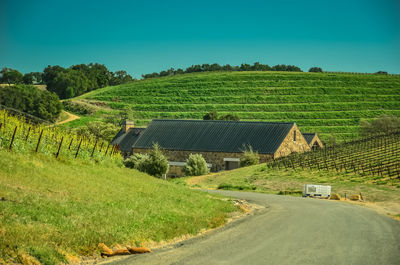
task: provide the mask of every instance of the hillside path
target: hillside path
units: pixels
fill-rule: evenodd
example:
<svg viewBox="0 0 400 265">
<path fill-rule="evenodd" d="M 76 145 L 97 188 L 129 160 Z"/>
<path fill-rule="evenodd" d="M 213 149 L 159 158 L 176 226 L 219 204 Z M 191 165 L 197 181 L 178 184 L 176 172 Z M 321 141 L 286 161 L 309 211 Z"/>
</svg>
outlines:
<svg viewBox="0 0 400 265">
<path fill-rule="evenodd" d="M 80 119 L 80 117 L 74 114 L 70 113 L 66 111 L 64 111 L 68 116 L 68 118 L 67 119 L 60 122 L 57 122 L 56 125 L 59 125 L 67 123 L 77 119 Z"/>
<path fill-rule="evenodd" d="M 142 255 L 136 255 L 106 263 L 119 265 L 128 264 L 291 264 L 361 264 L 365 265 L 386 264 L 400 264 L 400 222 L 375 212 L 365 207 L 340 202 L 305 198 L 264 194 L 227 191 L 210 191 L 237 198 L 261 205 L 266 207 L 253 214 L 232 222 L 223 228 L 217 229 L 211 233 L 184 241 L 180 243 L 155 250 L 151 253 Z"/>
</svg>

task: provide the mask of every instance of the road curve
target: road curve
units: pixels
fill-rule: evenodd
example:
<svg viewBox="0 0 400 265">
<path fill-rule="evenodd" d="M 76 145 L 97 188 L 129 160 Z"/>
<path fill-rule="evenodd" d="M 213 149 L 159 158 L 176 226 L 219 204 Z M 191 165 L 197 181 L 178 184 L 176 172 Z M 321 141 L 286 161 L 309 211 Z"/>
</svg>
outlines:
<svg viewBox="0 0 400 265">
<path fill-rule="evenodd" d="M 152 253 L 143 255 L 137 255 L 111 262 L 116 265 L 133 264 L 278 264 L 371 264 L 400 264 L 400 222 L 377 213 L 367 208 L 350 204 L 332 201 L 255 193 L 251 193 L 227 191 L 213 191 L 225 195 L 246 200 L 266 207 L 253 215 L 247 216 L 207 235 L 191 239 L 175 245 L 156 250 Z"/>
</svg>

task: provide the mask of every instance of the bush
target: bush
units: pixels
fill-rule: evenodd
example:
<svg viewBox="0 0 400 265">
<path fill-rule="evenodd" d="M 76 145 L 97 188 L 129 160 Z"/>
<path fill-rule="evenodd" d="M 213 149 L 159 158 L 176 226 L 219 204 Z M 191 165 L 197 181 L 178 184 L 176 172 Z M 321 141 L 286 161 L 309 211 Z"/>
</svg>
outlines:
<svg viewBox="0 0 400 265">
<path fill-rule="evenodd" d="M 94 107 L 89 105 L 82 102 L 76 102 L 69 100 L 64 100 L 62 104 L 63 104 L 65 110 L 82 115 L 88 115 L 96 113 L 94 112 L 96 111 Z"/>
<path fill-rule="evenodd" d="M 145 164 L 146 162 L 143 161 L 150 159 L 149 158 L 147 154 L 142 154 L 136 153 L 138 154 L 134 154 L 125 159 L 124 162 L 125 167 L 139 169 L 137 170 L 142 171 L 144 170 L 140 170 Z"/>
<path fill-rule="evenodd" d="M 248 146 L 248 148 L 244 150 L 243 155 L 240 159 L 240 166 L 243 167 L 248 166 L 255 165 L 259 163 L 260 159 L 258 152 L 254 152 L 251 146 Z"/>
<path fill-rule="evenodd" d="M 209 169 L 207 165 L 207 163 L 201 154 L 190 154 L 188 159 L 186 160 L 186 164 L 183 170 L 187 176 L 196 176 L 203 175 L 209 173 Z"/>
<path fill-rule="evenodd" d="M 151 151 L 147 154 L 136 154 L 125 160 L 125 166 L 134 168 L 140 171 L 156 177 L 160 177 L 168 172 L 169 166 L 168 161 L 161 151 L 159 145 L 155 142 Z"/>
<path fill-rule="evenodd" d="M 341 200 L 341 196 L 340 195 L 336 193 L 332 193 L 330 197 L 331 200 Z"/>
<path fill-rule="evenodd" d="M 364 136 L 368 136 L 373 135 L 385 133 L 386 134 L 391 132 L 400 130 L 400 118 L 395 116 L 385 115 L 383 115 L 375 119 L 370 122 L 364 120 L 360 122 L 361 131 Z"/>
</svg>

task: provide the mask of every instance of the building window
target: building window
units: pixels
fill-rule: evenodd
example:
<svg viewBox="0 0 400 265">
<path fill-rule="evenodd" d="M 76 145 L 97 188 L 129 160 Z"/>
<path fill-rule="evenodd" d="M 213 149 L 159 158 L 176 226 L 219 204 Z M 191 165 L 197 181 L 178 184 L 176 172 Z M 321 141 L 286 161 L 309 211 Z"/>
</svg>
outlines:
<svg viewBox="0 0 400 265">
<path fill-rule="evenodd" d="M 294 130 L 293 141 L 296 141 L 296 130 Z"/>
</svg>

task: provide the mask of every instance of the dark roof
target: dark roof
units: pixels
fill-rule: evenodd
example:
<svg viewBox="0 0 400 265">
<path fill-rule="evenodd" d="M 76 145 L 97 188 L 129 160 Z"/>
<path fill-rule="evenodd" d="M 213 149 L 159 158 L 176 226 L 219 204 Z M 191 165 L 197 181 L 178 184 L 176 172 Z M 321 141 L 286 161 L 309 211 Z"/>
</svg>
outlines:
<svg viewBox="0 0 400 265">
<path fill-rule="evenodd" d="M 126 133 L 121 129 L 111 142 L 112 146 L 116 144 L 120 146 L 120 150 L 122 151 L 131 152 L 132 148 L 133 145 L 141 134 L 145 129 L 146 128 L 130 128 Z"/>
<path fill-rule="evenodd" d="M 314 138 L 316 134 L 317 133 L 302 133 L 304 137 L 308 144 L 312 143 L 311 142 Z"/>
<path fill-rule="evenodd" d="M 275 153 L 291 129 L 295 123 L 246 122 L 238 121 L 223 121 L 183 120 L 153 120 L 135 143 L 134 148 L 151 148 L 156 141 L 162 148 L 173 150 L 201 151 L 218 152 L 242 152 L 244 146 L 250 145 L 254 150 L 260 153 L 269 154 Z"/>
</svg>

